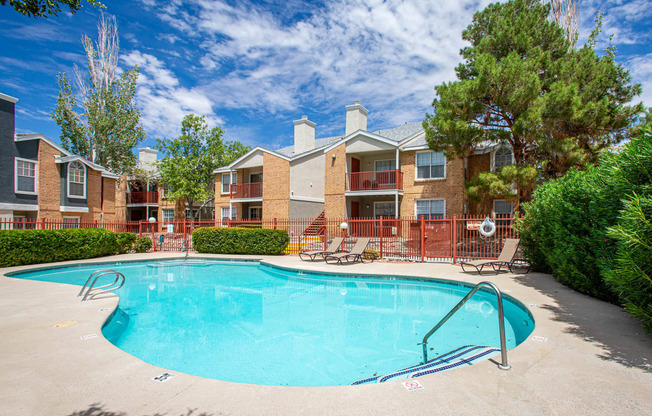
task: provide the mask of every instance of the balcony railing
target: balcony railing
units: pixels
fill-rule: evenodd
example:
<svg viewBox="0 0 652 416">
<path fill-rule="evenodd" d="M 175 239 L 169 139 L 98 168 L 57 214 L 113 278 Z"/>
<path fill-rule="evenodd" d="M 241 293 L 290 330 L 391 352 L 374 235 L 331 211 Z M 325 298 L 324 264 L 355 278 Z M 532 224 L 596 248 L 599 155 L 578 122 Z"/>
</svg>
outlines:
<svg viewBox="0 0 652 416">
<path fill-rule="evenodd" d="M 384 189 L 395 190 L 403 190 L 403 173 L 398 170 L 388 170 L 386 171 L 373 171 L 346 173 L 346 191 L 353 191 L 382 190 Z"/>
<path fill-rule="evenodd" d="M 136 192 L 126 193 L 126 203 L 129 204 L 158 203 L 158 192 L 154 191 L 145 191 L 141 192 Z"/>
<path fill-rule="evenodd" d="M 230 191 L 230 196 L 232 199 L 247 198 L 262 198 L 262 182 L 256 182 L 258 183 L 253 183 L 235 184 L 231 185 Z"/>
</svg>

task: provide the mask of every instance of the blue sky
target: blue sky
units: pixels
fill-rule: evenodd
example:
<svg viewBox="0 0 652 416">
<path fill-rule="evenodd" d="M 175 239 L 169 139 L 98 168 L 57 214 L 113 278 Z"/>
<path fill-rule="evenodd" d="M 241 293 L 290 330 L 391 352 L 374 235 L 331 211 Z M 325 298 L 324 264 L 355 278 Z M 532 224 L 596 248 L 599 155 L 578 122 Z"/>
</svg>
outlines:
<svg viewBox="0 0 652 416">
<path fill-rule="evenodd" d="M 369 0 L 287 1 L 141 0 L 123 1 L 105 0 L 107 12 L 116 16 L 120 38 L 120 65 L 124 68 L 138 64 L 140 69 L 136 100 L 148 138 L 142 145 L 153 145 L 156 138 L 177 136 L 184 113 L 204 114 L 211 124 L 223 127 L 227 139 L 274 149 L 292 144 L 293 121 L 305 114 L 317 124 L 317 138 L 343 134 L 345 107 L 358 98 L 369 111 L 369 130 L 385 129 L 422 119 L 431 109 L 435 85 L 454 79 L 454 68 L 460 61 L 459 50 L 467 44 L 461 39 L 461 31 L 471 22 L 473 14 L 491 2 L 480 0 Z M 8 6 L 0 6 L 0 92 L 17 97 L 16 132 L 40 132 L 58 142 L 60 130 L 49 115 L 56 105 L 58 72 L 72 73 L 73 64 L 85 67 L 85 56 L 80 40 L 83 33 L 95 40 L 99 10 L 86 5 L 75 16 L 65 12 L 56 17 L 34 19 L 23 16 Z M 652 10 L 648 0 L 581 1 L 580 43 L 585 41 L 592 28 L 596 9 L 605 12 L 604 29 L 598 49 L 602 50 L 611 33 L 618 50 L 617 60 L 629 69 L 634 82 L 643 84 L 643 94 L 637 99 L 652 107 Z"/>
</svg>

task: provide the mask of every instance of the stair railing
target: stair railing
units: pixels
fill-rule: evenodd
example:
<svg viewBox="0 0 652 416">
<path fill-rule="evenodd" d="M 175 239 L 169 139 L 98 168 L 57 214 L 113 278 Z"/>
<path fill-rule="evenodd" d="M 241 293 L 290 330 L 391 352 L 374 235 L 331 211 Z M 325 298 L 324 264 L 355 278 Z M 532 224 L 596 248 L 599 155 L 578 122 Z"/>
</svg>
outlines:
<svg viewBox="0 0 652 416">
<path fill-rule="evenodd" d="M 502 362 L 497 366 L 503 370 L 508 370 L 512 367 L 508 363 L 506 342 L 502 294 L 498 287 L 491 282 L 484 281 L 477 284 L 458 304 L 425 335 L 422 341 L 419 345 L 423 345 L 423 363 L 426 364 L 428 360 L 427 353 L 427 343 L 429 338 L 442 326 L 447 322 L 449 318 L 455 314 L 482 286 L 489 286 L 495 292 L 498 305 L 498 314 L 501 349 L 501 358 Z"/>
</svg>

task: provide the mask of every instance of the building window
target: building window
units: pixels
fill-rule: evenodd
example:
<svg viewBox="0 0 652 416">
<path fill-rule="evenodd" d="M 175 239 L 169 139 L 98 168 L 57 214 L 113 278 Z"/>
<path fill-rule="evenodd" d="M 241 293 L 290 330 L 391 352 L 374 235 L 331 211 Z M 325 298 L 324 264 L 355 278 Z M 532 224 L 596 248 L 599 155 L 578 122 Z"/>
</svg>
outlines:
<svg viewBox="0 0 652 416">
<path fill-rule="evenodd" d="M 76 161 L 72 162 L 68 165 L 68 197 L 77 198 L 86 198 L 86 170 L 84 166 L 81 162 Z"/>
<path fill-rule="evenodd" d="M 513 153 L 509 148 L 505 147 L 501 147 L 497 149 L 494 155 L 494 170 L 498 170 L 502 168 L 513 164 Z"/>
<path fill-rule="evenodd" d="M 395 202 L 374 202 L 374 218 L 396 218 L 396 206 Z"/>
<path fill-rule="evenodd" d="M 259 207 L 250 207 L 249 210 L 249 219 L 252 220 L 261 220 L 262 218 L 262 207 L 258 206 Z"/>
<path fill-rule="evenodd" d="M 263 181 L 263 173 L 256 173 L 250 175 L 250 183 L 262 183 Z"/>
<path fill-rule="evenodd" d="M 222 207 L 221 210 L 222 226 L 227 226 L 229 217 L 230 217 L 231 220 L 236 220 L 237 218 L 237 207 L 232 207 L 232 209 L 230 213 L 232 215 L 229 215 L 229 207 Z"/>
<path fill-rule="evenodd" d="M 65 229 L 74 228 L 79 228 L 80 224 L 80 217 L 63 217 L 63 227 L 61 227 Z"/>
<path fill-rule="evenodd" d="M 161 189 L 160 194 L 160 198 L 167 198 L 169 195 L 171 191 L 170 187 L 166 185 L 162 185 L 160 189 Z"/>
<path fill-rule="evenodd" d="M 416 179 L 441 179 L 445 178 L 446 172 L 446 158 L 443 152 L 435 152 L 430 151 L 426 152 L 416 152 Z"/>
<path fill-rule="evenodd" d="M 163 209 L 162 212 L 162 217 L 163 223 L 164 225 L 173 224 L 174 222 L 174 210 L 172 209 Z"/>
<path fill-rule="evenodd" d="M 415 215 L 419 218 L 423 218 L 429 220 L 443 219 L 445 215 L 445 199 L 421 199 L 419 200 L 415 200 Z"/>
<path fill-rule="evenodd" d="M 230 185 L 233 184 L 237 184 L 237 174 L 235 173 L 232 175 L 229 173 L 222 175 L 222 194 L 226 194 L 230 193 Z"/>
<path fill-rule="evenodd" d="M 15 163 L 15 176 L 16 180 L 15 187 L 15 193 L 37 194 L 36 185 L 36 162 L 16 158 Z"/>
<path fill-rule="evenodd" d="M 513 204 L 505 200 L 493 200 L 493 207 L 494 213 L 497 218 L 502 218 L 511 217 L 513 214 Z"/>
<path fill-rule="evenodd" d="M 396 170 L 396 161 L 394 160 L 379 160 L 375 161 L 375 170 L 378 171 L 385 171 Z"/>
</svg>

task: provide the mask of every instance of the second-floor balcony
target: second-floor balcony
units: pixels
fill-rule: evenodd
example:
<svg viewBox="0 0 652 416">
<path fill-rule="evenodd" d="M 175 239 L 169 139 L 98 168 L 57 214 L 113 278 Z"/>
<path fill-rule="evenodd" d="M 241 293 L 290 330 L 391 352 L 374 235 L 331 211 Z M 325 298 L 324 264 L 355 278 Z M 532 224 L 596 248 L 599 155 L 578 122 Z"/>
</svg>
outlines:
<svg viewBox="0 0 652 416">
<path fill-rule="evenodd" d="M 131 192 L 126 193 L 126 204 L 158 204 L 158 200 L 159 196 L 158 192 L 154 191 L 142 191 L 138 192 Z"/>
<path fill-rule="evenodd" d="M 403 173 L 399 170 L 386 170 L 384 171 L 376 171 L 356 172 L 346 173 L 346 191 L 365 191 L 388 190 L 403 190 Z"/>
<path fill-rule="evenodd" d="M 230 195 L 231 199 L 259 198 L 262 198 L 262 182 L 254 182 L 256 183 L 233 184 L 230 188 Z"/>
</svg>

